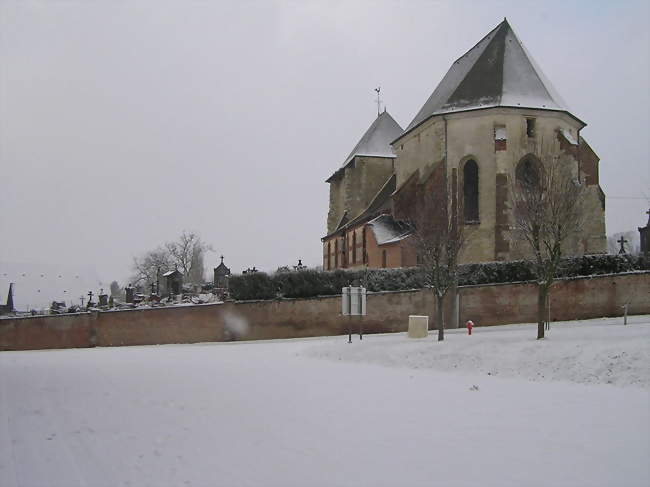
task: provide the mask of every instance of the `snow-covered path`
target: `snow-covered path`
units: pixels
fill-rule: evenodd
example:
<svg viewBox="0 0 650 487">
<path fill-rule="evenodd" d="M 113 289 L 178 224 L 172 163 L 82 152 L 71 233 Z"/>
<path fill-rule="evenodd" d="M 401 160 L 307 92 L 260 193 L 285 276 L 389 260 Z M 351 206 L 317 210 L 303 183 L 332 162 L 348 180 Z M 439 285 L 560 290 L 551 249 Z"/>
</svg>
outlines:
<svg viewBox="0 0 650 487">
<path fill-rule="evenodd" d="M 515 374 L 489 375 L 466 359 L 460 373 L 445 372 L 447 360 L 431 361 L 431 368 L 422 368 L 422 359 L 400 364 L 399 356 L 421 355 L 427 345 L 431 354 L 442 353 L 433 339 L 409 342 L 399 335 L 366 336 L 362 343 L 346 344 L 347 337 L 263 342 L 0 353 L 0 486 L 159 486 L 406 486 L 418 485 L 543 486 L 647 486 L 650 482 L 650 394 L 644 382 L 614 381 L 621 385 L 564 383 L 572 377 L 533 382 Z M 650 347 L 648 317 L 624 328 L 599 320 L 584 325 L 584 349 L 577 360 L 597 360 L 604 338 L 640 359 L 625 363 L 634 370 L 625 374 L 641 377 L 650 373 L 641 351 Z M 480 363 L 502 371 L 513 369 L 525 355 L 517 351 L 515 360 L 508 351 L 521 349 L 520 341 L 535 344 L 533 326 L 479 329 L 467 344 L 475 349 Z M 450 333 L 445 345 L 456 354 L 464 354 L 460 332 Z M 567 345 L 555 328 L 545 346 Z M 392 360 L 377 360 L 382 349 Z M 630 344 L 631 333 L 638 337 Z"/>
</svg>

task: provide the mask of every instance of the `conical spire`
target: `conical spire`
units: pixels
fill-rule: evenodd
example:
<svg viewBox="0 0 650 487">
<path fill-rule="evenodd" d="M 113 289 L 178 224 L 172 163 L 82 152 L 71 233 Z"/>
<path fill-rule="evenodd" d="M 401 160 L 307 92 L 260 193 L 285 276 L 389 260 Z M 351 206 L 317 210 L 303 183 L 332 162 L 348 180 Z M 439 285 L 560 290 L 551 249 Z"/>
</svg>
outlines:
<svg viewBox="0 0 650 487">
<path fill-rule="evenodd" d="M 387 111 L 382 111 L 361 138 L 344 162 L 344 167 L 356 156 L 394 157 L 395 156 L 390 145 L 391 142 L 401 134 L 403 130 L 400 126 Z"/>
<path fill-rule="evenodd" d="M 386 157 L 395 157 L 391 147 L 391 142 L 401 135 L 403 130 L 400 126 L 386 110 L 385 110 L 377 116 L 377 117 L 358 142 L 345 160 L 341 168 L 330 177 L 328 181 L 349 164 L 355 156 Z"/>
<path fill-rule="evenodd" d="M 500 106 L 555 110 L 569 112 L 568 107 L 548 80 L 514 32 L 505 18 L 501 23 L 461 57 L 455 61 L 443 79 L 407 128 L 407 132 L 427 119 L 435 115 Z"/>
<path fill-rule="evenodd" d="M 13 283 L 10 283 L 9 288 L 6 304 L 6 308 L 10 311 L 14 311 L 13 294 Z"/>
</svg>

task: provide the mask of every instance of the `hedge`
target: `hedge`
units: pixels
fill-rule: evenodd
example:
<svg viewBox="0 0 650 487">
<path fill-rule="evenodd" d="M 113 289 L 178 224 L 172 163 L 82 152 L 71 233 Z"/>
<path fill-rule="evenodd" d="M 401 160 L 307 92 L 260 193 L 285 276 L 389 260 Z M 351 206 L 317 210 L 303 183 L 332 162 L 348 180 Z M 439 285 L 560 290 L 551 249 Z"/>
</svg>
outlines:
<svg viewBox="0 0 650 487">
<path fill-rule="evenodd" d="M 387 291 L 425 288 L 425 278 L 420 268 L 411 268 L 319 271 L 308 269 L 298 271 L 278 272 L 271 275 L 261 272 L 243 275 L 233 275 L 229 281 L 229 289 L 231 297 L 237 300 L 259 300 L 281 298 L 304 298 L 326 295 L 340 294 L 341 288 L 353 284 L 363 285 L 370 291 Z M 642 256 L 598 254 L 563 259 L 558 277 L 572 277 L 611 274 L 641 270 L 650 270 L 650 262 Z M 515 282 L 535 280 L 535 274 L 529 261 L 519 261 L 478 263 L 462 265 L 459 269 L 459 285 L 470 285 Z"/>
</svg>

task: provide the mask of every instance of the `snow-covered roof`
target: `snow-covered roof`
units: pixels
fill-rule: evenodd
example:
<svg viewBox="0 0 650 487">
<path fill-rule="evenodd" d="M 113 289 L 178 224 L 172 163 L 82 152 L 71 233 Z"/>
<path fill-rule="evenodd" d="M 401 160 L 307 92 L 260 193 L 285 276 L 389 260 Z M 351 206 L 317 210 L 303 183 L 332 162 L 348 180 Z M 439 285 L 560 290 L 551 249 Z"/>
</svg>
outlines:
<svg viewBox="0 0 650 487">
<path fill-rule="evenodd" d="M 167 272 L 163 274 L 163 277 L 167 277 L 176 273 L 180 273 L 181 272 L 176 269 Z"/>
<path fill-rule="evenodd" d="M 564 129 L 560 129 L 560 131 L 563 136 L 566 140 L 568 142 L 573 145 L 578 145 L 578 141 L 576 139 L 569 131 Z"/>
<path fill-rule="evenodd" d="M 570 112 L 569 108 L 542 72 L 513 30 L 506 19 L 483 38 L 471 49 L 453 63 L 447 73 L 404 132 L 408 132 L 432 116 L 437 115 L 500 106 L 529 108 Z"/>
<path fill-rule="evenodd" d="M 404 239 L 411 234 L 411 230 L 406 224 L 396 221 L 391 215 L 383 214 L 368 222 L 368 224 L 372 230 L 378 245 L 394 243 Z"/>
<path fill-rule="evenodd" d="M 390 144 L 394 140 L 402 134 L 403 130 L 400 126 L 386 110 L 377 117 L 358 142 L 345 160 L 342 166 L 327 180 L 328 182 L 352 161 L 354 157 L 358 156 L 381 157 L 392 158 L 396 157 Z"/>
</svg>

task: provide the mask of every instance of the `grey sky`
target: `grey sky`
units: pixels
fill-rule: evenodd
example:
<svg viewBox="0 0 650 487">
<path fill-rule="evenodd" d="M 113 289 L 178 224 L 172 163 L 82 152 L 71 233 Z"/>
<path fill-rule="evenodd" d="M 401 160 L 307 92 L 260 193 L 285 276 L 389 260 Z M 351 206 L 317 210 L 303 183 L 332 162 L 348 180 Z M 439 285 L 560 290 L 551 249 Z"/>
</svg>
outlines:
<svg viewBox="0 0 650 487">
<path fill-rule="evenodd" d="M 648 73 L 648 2 L 579 2 L 358 2 L 20 1 L 0 0 L 0 259 L 11 272 L 0 271 L 0 293 L 24 264 L 33 273 L 42 266 L 99 276 L 99 282 L 126 281 L 133 256 L 174 238 L 184 229 L 196 231 L 217 250 L 205 262 L 211 268 L 222 252 L 235 273 L 251 265 L 270 271 L 301 259 L 309 266 L 320 265 L 329 191 L 324 180 L 339 166 L 376 115 L 373 88 L 380 85 L 390 114 L 406 127 L 454 61 L 505 17 L 574 113 L 589 125 L 582 133 L 601 158 L 601 184 L 607 196 L 607 233 L 629 230 L 645 223 L 648 200 L 617 197 L 650 197 Z M 21 281 L 25 293 L 39 284 L 26 278 Z"/>
</svg>

